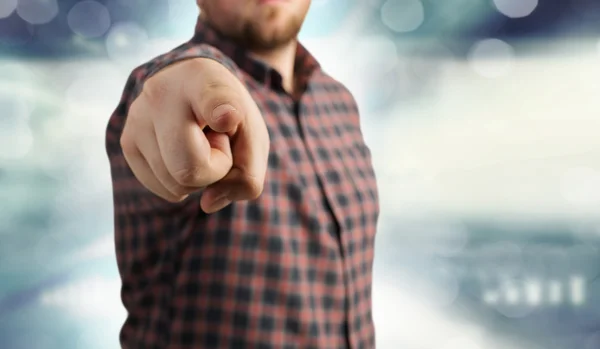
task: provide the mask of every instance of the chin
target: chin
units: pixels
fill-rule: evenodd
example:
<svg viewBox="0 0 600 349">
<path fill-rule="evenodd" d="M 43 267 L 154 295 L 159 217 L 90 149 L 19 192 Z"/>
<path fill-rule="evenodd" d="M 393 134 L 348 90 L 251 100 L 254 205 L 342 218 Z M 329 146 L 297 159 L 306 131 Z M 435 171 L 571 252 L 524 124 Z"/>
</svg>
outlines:
<svg viewBox="0 0 600 349">
<path fill-rule="evenodd" d="M 294 18 L 285 14 L 278 14 L 268 18 L 264 18 L 255 21 L 255 25 L 261 28 L 261 31 L 265 33 L 270 33 L 283 31 L 291 25 L 289 24 L 294 22 Z"/>
</svg>

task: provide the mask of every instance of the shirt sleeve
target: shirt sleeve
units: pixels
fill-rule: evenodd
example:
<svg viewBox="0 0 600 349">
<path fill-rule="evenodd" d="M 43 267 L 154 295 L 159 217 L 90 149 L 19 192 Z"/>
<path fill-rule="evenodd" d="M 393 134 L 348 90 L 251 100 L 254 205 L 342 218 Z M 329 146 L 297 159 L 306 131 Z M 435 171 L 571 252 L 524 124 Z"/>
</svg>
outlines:
<svg viewBox="0 0 600 349">
<path fill-rule="evenodd" d="M 133 70 L 126 83 L 120 101 L 111 116 L 107 125 L 105 143 L 111 169 L 115 218 L 118 219 L 120 215 L 133 214 L 155 213 L 166 210 L 179 209 L 185 206 L 189 199 L 177 204 L 170 203 L 155 195 L 149 191 L 136 179 L 124 158 L 120 144 L 120 139 L 125 123 L 129 108 L 141 91 L 144 83 L 149 78 L 164 68 L 181 61 L 194 58 L 209 58 L 221 63 L 237 76 L 241 77 L 239 70 L 234 62 L 217 49 L 209 45 L 188 43 L 178 47 L 167 53 L 159 56 Z"/>
</svg>

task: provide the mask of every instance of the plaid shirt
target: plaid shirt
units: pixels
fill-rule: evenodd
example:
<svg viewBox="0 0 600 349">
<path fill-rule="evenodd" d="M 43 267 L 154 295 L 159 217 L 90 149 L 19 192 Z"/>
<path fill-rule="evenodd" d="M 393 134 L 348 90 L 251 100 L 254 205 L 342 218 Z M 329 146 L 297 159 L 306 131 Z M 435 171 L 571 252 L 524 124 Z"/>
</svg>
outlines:
<svg viewBox="0 0 600 349">
<path fill-rule="evenodd" d="M 379 209 L 377 188 L 369 150 L 362 138 L 357 106 L 350 92 L 341 84 L 323 72 L 315 59 L 299 43 L 296 61 L 296 73 L 304 83 L 304 93 L 295 100 L 283 90 L 281 76 L 275 71 L 248 56 L 245 51 L 199 21 L 194 39 L 135 69 L 128 80 L 120 103 L 109 121 L 106 140 L 113 181 L 116 253 L 122 284 L 122 302 L 129 313 L 120 335 L 121 346 L 131 349 L 169 348 L 316 348 L 375 348 L 371 295 L 374 242 Z M 146 190 L 135 178 L 125 161 L 119 143 L 128 108 L 149 76 L 175 62 L 196 57 L 210 58 L 222 63 L 238 76 L 250 92 L 262 112 L 272 140 L 264 192 L 257 200 L 234 203 L 219 212 L 208 215 L 201 211 L 198 194 L 176 204 L 166 202 Z"/>
</svg>

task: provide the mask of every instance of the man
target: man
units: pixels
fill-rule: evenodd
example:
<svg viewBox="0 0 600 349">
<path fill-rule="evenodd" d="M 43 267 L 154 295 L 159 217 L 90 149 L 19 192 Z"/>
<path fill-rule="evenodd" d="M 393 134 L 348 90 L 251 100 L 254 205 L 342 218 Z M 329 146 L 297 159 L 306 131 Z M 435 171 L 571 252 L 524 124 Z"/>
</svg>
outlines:
<svg viewBox="0 0 600 349">
<path fill-rule="evenodd" d="M 120 334 L 122 348 L 332 348 L 375 348 L 371 306 L 373 248 L 378 211 L 377 190 L 369 151 L 362 138 L 356 104 L 346 88 L 323 72 L 316 60 L 296 39 L 311 0 L 199 0 L 201 14 L 192 40 L 134 70 L 126 86 L 123 98 L 109 121 L 106 140 L 113 180 L 117 259 L 122 281 L 122 300 L 129 314 Z"/>
</svg>

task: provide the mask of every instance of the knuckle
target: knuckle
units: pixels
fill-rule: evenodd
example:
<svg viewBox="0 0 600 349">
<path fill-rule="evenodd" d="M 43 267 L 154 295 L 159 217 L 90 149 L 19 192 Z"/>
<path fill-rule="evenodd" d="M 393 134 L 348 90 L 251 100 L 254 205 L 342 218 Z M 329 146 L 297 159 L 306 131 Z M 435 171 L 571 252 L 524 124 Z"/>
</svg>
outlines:
<svg viewBox="0 0 600 349">
<path fill-rule="evenodd" d="M 149 154 L 148 157 L 151 163 L 151 167 L 161 183 L 168 192 L 172 200 L 176 200 L 173 202 L 178 202 L 182 200 L 190 193 L 189 189 L 182 185 L 183 184 L 178 183 L 177 179 L 173 180 L 167 169 L 163 170 L 164 166 L 163 161 L 159 154 Z"/>
<path fill-rule="evenodd" d="M 138 137 L 141 121 L 140 119 L 141 115 L 138 111 L 139 101 L 134 101 L 130 107 L 127 116 L 126 121 L 124 126 L 119 140 L 121 148 L 125 153 L 132 154 L 137 151 L 136 137 Z"/>
<path fill-rule="evenodd" d="M 143 101 L 142 98 L 138 97 L 133 101 L 129 107 L 127 115 L 127 121 L 128 123 L 132 121 L 137 121 L 139 117 L 142 113 L 140 111 L 140 104 L 144 102 Z"/>
<path fill-rule="evenodd" d="M 168 197 L 164 197 L 162 198 L 171 203 L 179 203 L 185 200 L 188 196 L 189 195 L 173 195 Z"/>
<path fill-rule="evenodd" d="M 264 184 L 261 180 L 254 176 L 246 175 L 244 179 L 244 182 L 247 188 L 248 194 L 252 200 L 258 198 L 262 193 L 264 188 Z"/>
<path fill-rule="evenodd" d="M 177 184 L 172 184 L 167 187 L 167 188 L 173 195 L 176 198 L 177 202 L 178 202 L 184 199 L 190 192 L 187 188 L 181 185 Z"/>
<path fill-rule="evenodd" d="M 199 166 L 187 166 L 173 172 L 173 176 L 176 181 L 183 187 L 191 186 L 190 187 L 201 185 L 203 181 L 204 177 L 204 172 L 205 172 L 203 168 Z"/>
<path fill-rule="evenodd" d="M 159 103 L 167 98 L 170 89 L 170 85 L 167 79 L 158 74 L 148 79 L 144 84 L 142 88 L 141 95 L 149 101 L 153 103 Z"/>
<path fill-rule="evenodd" d="M 144 101 L 137 98 L 130 106 L 128 110 L 124 128 L 122 133 L 130 135 L 140 128 L 140 125 L 144 125 L 144 119 L 143 121 L 144 114 L 141 110 L 141 103 L 144 103 Z"/>
<path fill-rule="evenodd" d="M 134 153 L 137 149 L 137 147 L 131 136 L 128 132 L 123 132 L 123 133 L 120 138 L 120 144 L 122 151 L 126 154 L 130 154 Z"/>
</svg>

